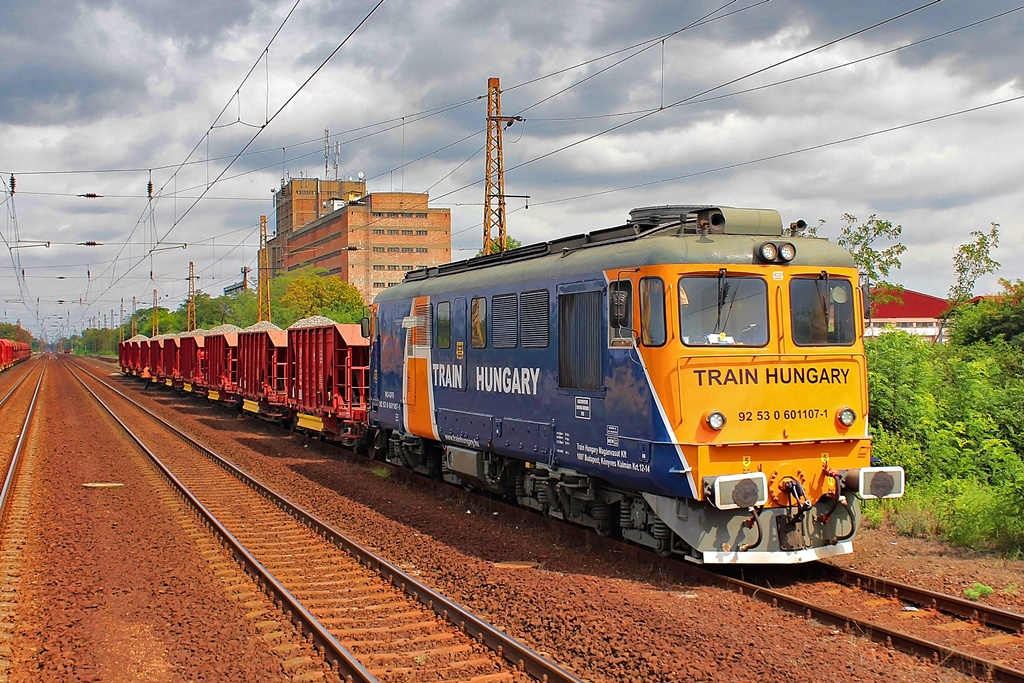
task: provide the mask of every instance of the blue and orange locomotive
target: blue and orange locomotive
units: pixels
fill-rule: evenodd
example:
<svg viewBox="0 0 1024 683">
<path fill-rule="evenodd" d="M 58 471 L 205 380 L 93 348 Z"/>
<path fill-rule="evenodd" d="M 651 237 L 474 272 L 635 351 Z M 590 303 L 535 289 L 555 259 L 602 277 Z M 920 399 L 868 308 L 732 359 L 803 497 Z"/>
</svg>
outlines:
<svg viewBox="0 0 1024 683">
<path fill-rule="evenodd" d="M 375 455 L 454 483 L 488 490 L 540 512 L 669 553 L 708 563 L 795 563 L 849 552 L 860 516 L 858 498 L 900 497 L 905 486 L 902 468 L 871 466 L 865 357 L 862 342 L 864 304 L 852 255 L 826 240 L 785 233 L 777 211 L 703 206 L 669 206 L 634 210 L 624 226 L 408 273 L 404 282 L 381 293 L 372 306 L 370 435 Z"/>
</svg>

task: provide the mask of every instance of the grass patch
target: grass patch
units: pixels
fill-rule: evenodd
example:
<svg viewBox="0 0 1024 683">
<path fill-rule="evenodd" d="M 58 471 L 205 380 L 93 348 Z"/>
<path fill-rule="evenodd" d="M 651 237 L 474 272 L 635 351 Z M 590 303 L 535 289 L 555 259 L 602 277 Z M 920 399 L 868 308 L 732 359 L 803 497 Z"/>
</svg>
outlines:
<svg viewBox="0 0 1024 683">
<path fill-rule="evenodd" d="M 902 535 L 941 541 L 971 550 L 996 551 L 1011 557 L 1021 555 L 1024 550 L 1024 519 L 1012 508 L 1016 492 L 1006 485 L 996 486 L 974 481 L 951 480 L 942 482 L 914 486 L 910 484 L 903 498 L 878 501 L 865 501 L 863 508 L 865 522 L 874 527 L 889 526 Z"/>
<path fill-rule="evenodd" d="M 370 472 L 375 475 L 383 479 L 388 479 L 391 475 L 391 470 L 385 467 L 377 465 L 370 468 Z"/>
<path fill-rule="evenodd" d="M 980 582 L 975 582 L 972 587 L 964 590 L 964 594 L 969 600 L 977 601 L 994 593 L 994 589 Z"/>
</svg>

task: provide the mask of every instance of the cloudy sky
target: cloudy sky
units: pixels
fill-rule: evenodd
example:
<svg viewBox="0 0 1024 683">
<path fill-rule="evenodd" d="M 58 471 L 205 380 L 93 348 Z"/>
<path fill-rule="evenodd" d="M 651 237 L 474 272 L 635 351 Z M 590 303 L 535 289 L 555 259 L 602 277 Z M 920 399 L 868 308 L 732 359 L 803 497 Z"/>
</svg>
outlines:
<svg viewBox="0 0 1024 683">
<path fill-rule="evenodd" d="M 35 333 L 81 328 L 137 298 L 147 308 L 157 288 L 163 305 L 176 308 L 187 294 L 188 261 L 195 261 L 199 288 L 216 296 L 255 260 L 260 214 L 273 216 L 272 193 L 285 177 L 325 177 L 324 136 L 331 131 L 326 177 L 365 175 L 371 191 L 429 191 L 433 205 L 451 207 L 456 259 L 472 256 L 481 242 L 487 78 L 501 78 L 503 114 L 526 118 L 505 132 L 506 193 L 530 198 L 509 200 L 508 233 L 526 243 L 621 224 L 634 206 L 686 203 L 778 208 L 785 220 L 825 221 L 823 234 L 835 238 L 847 212 L 864 222 L 871 214 L 903 226 L 903 268 L 894 278 L 908 288 L 943 296 L 953 281 L 954 248 L 999 222 L 1001 277 L 1024 278 L 1024 81 L 1024 10 L 1017 0 L 635 0 L 431 0 L 351 0 L 90 1 L 0 1 L 0 181 L 16 180 L 15 194 L 3 193 L 2 247 L 0 281 L 2 321 L 20 320 Z M 999 290 L 994 276 L 980 282 L 979 294 Z"/>
</svg>

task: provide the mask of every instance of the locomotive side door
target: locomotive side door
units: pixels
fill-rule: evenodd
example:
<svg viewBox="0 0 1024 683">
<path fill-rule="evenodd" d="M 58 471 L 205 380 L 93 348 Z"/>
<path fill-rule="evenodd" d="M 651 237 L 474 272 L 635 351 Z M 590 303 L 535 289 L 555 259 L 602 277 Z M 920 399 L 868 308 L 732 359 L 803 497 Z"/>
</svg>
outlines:
<svg viewBox="0 0 1024 683">
<path fill-rule="evenodd" d="M 405 352 L 404 427 L 407 432 L 414 435 L 430 438 L 436 438 L 432 413 L 433 407 L 431 372 L 431 366 L 433 339 L 433 306 L 427 297 L 417 297 L 413 302 L 411 314 L 403 319 L 402 326 L 406 334 Z"/>
<path fill-rule="evenodd" d="M 458 391 L 465 392 L 468 384 L 468 378 L 466 374 L 467 324 L 467 310 L 465 297 L 456 297 L 453 303 L 451 339 L 454 350 L 455 364 L 461 368 L 458 376 L 465 378 L 458 387 Z"/>
<path fill-rule="evenodd" d="M 371 324 L 370 336 L 371 340 L 371 354 L 370 361 L 371 383 L 371 400 L 376 404 L 380 399 L 380 378 L 381 348 L 381 337 L 377 306 L 373 306 L 370 318 Z"/>
</svg>

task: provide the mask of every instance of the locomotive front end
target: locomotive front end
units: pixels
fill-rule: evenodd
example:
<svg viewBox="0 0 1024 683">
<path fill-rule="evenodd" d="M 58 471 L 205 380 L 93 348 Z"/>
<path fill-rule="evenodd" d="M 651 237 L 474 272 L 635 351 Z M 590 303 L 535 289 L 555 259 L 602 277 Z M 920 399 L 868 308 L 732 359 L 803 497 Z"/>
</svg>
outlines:
<svg viewBox="0 0 1024 683">
<path fill-rule="evenodd" d="M 703 220 L 700 236 L 687 246 L 692 261 L 675 270 L 664 267 L 644 269 L 643 275 L 665 280 L 666 340 L 661 347 L 639 347 L 676 439 L 682 464 L 677 475 L 687 477 L 694 493 L 690 498 L 649 493 L 644 496 L 659 518 L 692 549 L 689 555 L 706 563 L 797 563 L 850 552 L 860 517 L 859 500 L 902 496 L 905 483 L 902 467 L 872 467 L 866 364 L 862 338 L 865 307 L 851 255 L 823 239 L 785 236 L 758 212 L 753 226 L 740 220 L 730 231 L 719 210 L 720 232 L 709 229 L 715 219 Z"/>
</svg>

